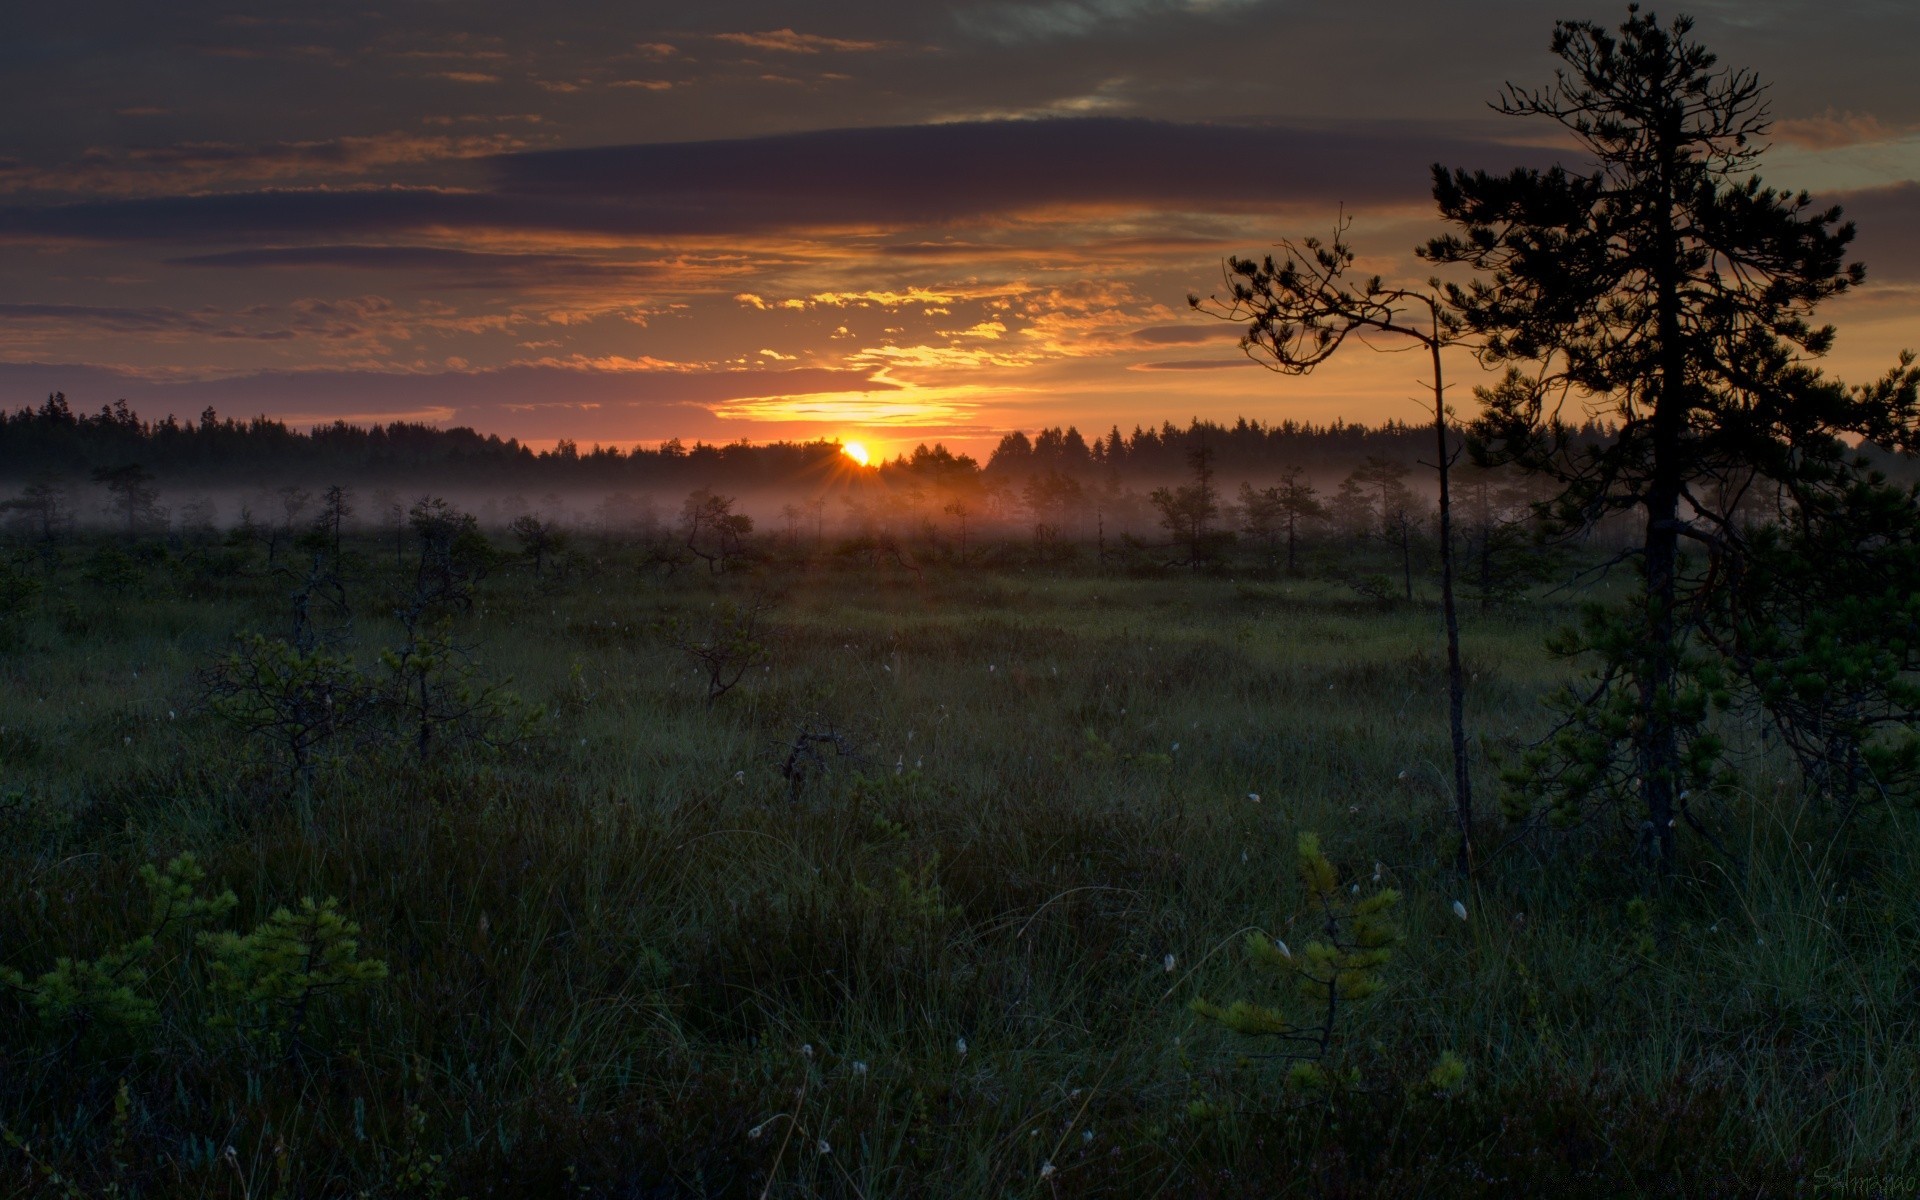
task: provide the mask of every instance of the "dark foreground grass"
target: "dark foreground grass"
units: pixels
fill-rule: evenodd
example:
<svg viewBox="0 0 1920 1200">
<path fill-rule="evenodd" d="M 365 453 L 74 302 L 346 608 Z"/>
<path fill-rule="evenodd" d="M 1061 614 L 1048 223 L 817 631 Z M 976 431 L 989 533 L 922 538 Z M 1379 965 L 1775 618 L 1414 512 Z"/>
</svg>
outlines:
<svg viewBox="0 0 1920 1200">
<path fill-rule="evenodd" d="M 1490 816 L 1474 883 L 1450 875 L 1442 672 L 1432 611 L 1378 608 L 1314 581 L 1108 574 L 1085 564 L 961 571 L 775 561 L 719 578 L 649 574 L 618 550 L 578 556 L 563 580 L 499 571 L 456 630 L 478 667 L 545 709 L 536 736 L 501 753 L 444 744 L 419 764 L 406 745 L 358 744 L 302 782 L 205 711 L 194 677 L 243 631 L 285 632 L 289 583 L 258 564 L 180 555 L 91 583 L 86 547 L 70 548 L 7 654 L 0 703 L 0 963 L 34 980 L 66 955 L 88 960 L 145 931 L 150 919 L 138 868 L 188 851 L 238 905 L 217 924 L 242 932 L 303 897 L 335 897 L 388 978 L 314 1000 L 293 1040 L 238 1027 L 194 938 L 165 936 L 131 977 L 157 1008 L 144 1029 L 38 1021 L 30 994 L 0 997 L 0 1193 L 72 1196 L 858 1196 L 1865 1195 L 1917 1170 L 1911 1103 L 1920 1092 L 1919 841 L 1912 813 L 1871 811 L 1841 830 L 1751 738 L 1748 793 L 1715 815 L 1729 855 L 1691 845 L 1686 876 L 1642 913 L 1643 883 L 1608 830 L 1524 839 Z M 1292 847 L 1309 829 L 1353 878 L 1397 886 L 1405 938 L 1376 995 L 1344 1017 L 1334 1050 L 1358 1082 L 1326 1094 L 1289 1089 L 1286 1062 L 1191 1015 L 1189 999 L 1277 996 L 1241 953 L 1247 929 L 1305 939 Z M 1466 648 L 1483 809 L 1494 811 L 1488 756 L 1541 728 L 1540 699 L 1570 671 L 1538 648 L 1572 600 L 1550 598 L 1467 622 Z M 690 630 L 764 595 L 768 660 L 712 705 L 705 674 L 654 627 L 669 612 Z M 358 615 L 339 643 L 368 668 L 400 636 L 381 598 L 393 584 L 370 546 L 351 587 Z M 797 790 L 780 768 L 798 732 L 839 732 L 847 749 Z M 1446 1050 L 1469 1064 L 1463 1083 L 1437 1092 L 1426 1075 Z"/>
</svg>

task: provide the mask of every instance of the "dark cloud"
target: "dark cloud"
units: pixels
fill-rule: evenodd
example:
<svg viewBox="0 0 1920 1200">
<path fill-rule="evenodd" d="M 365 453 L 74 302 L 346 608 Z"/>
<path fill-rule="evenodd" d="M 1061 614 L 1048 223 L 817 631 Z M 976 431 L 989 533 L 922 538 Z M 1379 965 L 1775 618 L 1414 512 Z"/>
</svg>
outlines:
<svg viewBox="0 0 1920 1200">
<path fill-rule="evenodd" d="M 492 158 L 492 185 L 483 189 L 417 188 L 275 190 L 0 209 L 0 237 L 112 241 L 216 239 L 234 241 L 416 232 L 429 229 L 492 230 L 634 237 L 939 225 L 1060 207 L 1247 211 L 1294 203 L 1367 205 L 1420 202 L 1425 196 L 1428 165 L 1434 161 L 1501 168 L 1542 158 L 1542 151 L 1387 127 L 1311 129 L 1088 118 L 852 129 L 724 141 L 654 144 L 515 154 Z"/>
<path fill-rule="evenodd" d="M 285 329 L 251 330 L 215 319 L 218 314 L 161 307 L 129 307 L 20 303 L 0 303 L 0 321 L 43 324 L 62 330 L 78 328 L 118 333 L 154 335 L 187 334 L 223 339 L 277 341 L 295 338 L 295 332 Z"/>
<path fill-rule="evenodd" d="M 616 282 L 637 282 L 677 277 L 687 272 L 685 263 L 619 262 L 568 254 L 483 252 L 438 247 L 336 244 L 308 246 L 257 248 L 178 257 L 165 260 L 168 265 L 215 269 L 341 270 L 399 273 L 412 278 L 416 286 L 467 288 L 536 288 Z"/>
<path fill-rule="evenodd" d="M 1856 224 L 1857 238 L 1848 257 L 1865 262 L 1868 270 L 1868 289 L 1877 281 L 1911 281 L 1920 278 L 1920 183 L 1906 182 L 1883 187 L 1858 190 L 1815 198 L 1819 201 L 1840 203 L 1845 218 Z"/>
<path fill-rule="evenodd" d="M 1144 328 L 1134 331 L 1130 340 L 1141 345 L 1191 345 L 1226 340 L 1237 340 L 1241 331 L 1238 326 L 1216 324 L 1208 326 L 1160 326 Z"/>
</svg>

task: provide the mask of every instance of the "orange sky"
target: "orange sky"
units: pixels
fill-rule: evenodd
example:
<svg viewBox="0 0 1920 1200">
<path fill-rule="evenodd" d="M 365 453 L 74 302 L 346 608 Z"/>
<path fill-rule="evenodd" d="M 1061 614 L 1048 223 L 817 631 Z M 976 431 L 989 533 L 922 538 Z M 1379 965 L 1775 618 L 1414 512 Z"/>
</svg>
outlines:
<svg viewBox="0 0 1920 1200">
<path fill-rule="evenodd" d="M 851 2 L 807 9 L 741 0 L 696 17 L 643 5 L 469 6 L 255 18 L 192 0 L 161 12 L 127 3 L 120 18 L 41 5 L 0 51 L 10 90 L 0 179 L 0 404 L 29 405 L 57 387 L 86 408 L 123 396 L 144 413 L 265 413 L 297 422 L 405 419 L 470 425 L 540 443 L 845 437 L 890 454 L 925 439 L 980 452 L 1007 430 L 1073 423 L 1088 432 L 1192 418 L 1421 419 L 1419 360 L 1353 349 L 1308 380 L 1279 379 L 1244 361 L 1232 328 L 1188 311 L 1185 294 L 1218 286 L 1221 258 L 1327 230 L 1344 210 L 1365 270 L 1417 281 L 1411 247 L 1438 231 L 1426 189 L 1429 163 L 1496 169 L 1556 159 L 1548 134 L 1484 107 L 1502 80 L 1545 82 L 1553 16 L 1617 21 L 1625 10 L 1549 11 L 1528 0 L 1446 6 L 1386 0 L 1361 19 L 1272 0 L 958 0 L 921 6 Z M 1761 166 L 1764 179 L 1846 203 L 1870 285 L 1825 314 L 1842 328 L 1831 369 L 1845 379 L 1877 374 L 1920 335 L 1920 93 L 1903 82 L 1920 15 L 1872 2 L 1697 5 L 1701 41 L 1774 83 L 1775 142 Z M 1465 408 L 1478 369 L 1461 351 L 1449 365 Z"/>
</svg>

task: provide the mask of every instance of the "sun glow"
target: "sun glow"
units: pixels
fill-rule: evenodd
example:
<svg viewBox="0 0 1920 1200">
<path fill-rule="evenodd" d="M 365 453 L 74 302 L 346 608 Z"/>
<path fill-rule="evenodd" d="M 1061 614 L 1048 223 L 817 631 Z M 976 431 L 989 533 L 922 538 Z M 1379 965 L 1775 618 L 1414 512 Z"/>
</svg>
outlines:
<svg viewBox="0 0 1920 1200">
<path fill-rule="evenodd" d="M 842 453 L 862 467 L 869 465 L 870 457 L 869 453 L 865 446 L 858 442 L 847 442 L 842 447 Z"/>
</svg>

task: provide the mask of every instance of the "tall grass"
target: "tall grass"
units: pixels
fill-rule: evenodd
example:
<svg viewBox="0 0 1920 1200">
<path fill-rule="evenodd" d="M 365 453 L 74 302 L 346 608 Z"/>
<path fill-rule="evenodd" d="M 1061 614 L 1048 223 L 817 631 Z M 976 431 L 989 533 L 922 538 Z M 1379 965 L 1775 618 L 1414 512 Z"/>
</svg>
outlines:
<svg viewBox="0 0 1920 1200">
<path fill-rule="evenodd" d="M 242 631 L 281 632 L 287 587 L 269 575 L 158 561 L 125 593 L 82 582 L 83 547 L 68 551 L 4 662 L 0 963 L 31 975 L 139 933 L 138 866 L 189 850 L 238 901 L 236 928 L 305 897 L 337 897 L 390 977 L 332 1006 L 313 1051 L 265 1060 L 219 1038 L 196 951 L 179 947 L 153 973 L 163 1021 L 140 1045 L 99 1045 L 38 1030 L 16 996 L 0 1039 L 0 1177 L 22 1194 L 972 1196 L 1718 1194 L 1912 1172 L 1920 833 L 1910 812 L 1874 811 L 1839 829 L 1748 730 L 1749 793 L 1715 816 L 1731 855 L 1692 845 L 1687 877 L 1641 914 L 1641 879 L 1608 830 L 1517 837 L 1490 818 L 1482 843 L 1501 846 L 1470 885 L 1448 872 L 1447 748 L 1435 612 L 1416 605 L 1382 609 L 1312 580 L 1108 574 L 1086 564 L 908 571 L 791 559 L 720 577 L 649 574 L 617 547 L 579 554 L 559 582 L 511 568 L 486 582 L 458 633 L 482 667 L 546 709 L 540 737 L 503 755 L 450 746 L 424 765 L 375 746 L 292 780 L 197 704 L 194 676 Z M 1401 888 L 1405 945 L 1338 1037 L 1362 1084 L 1331 1096 L 1290 1093 L 1283 1063 L 1192 1016 L 1187 1000 L 1257 993 L 1239 947 L 1249 927 L 1284 935 L 1301 899 L 1291 852 L 1299 831 L 1318 831 L 1334 862 Z M 1464 630 L 1481 796 L 1493 794 L 1488 756 L 1539 731 L 1539 700 L 1572 670 L 1538 649 L 1574 597 L 1539 597 Z M 776 595 L 768 666 L 709 707 L 704 676 L 652 628 L 666 614 L 692 628 L 721 602 Z M 365 661 L 399 634 L 381 613 L 387 557 L 366 547 L 344 644 Z M 833 729 L 858 749 L 795 791 L 779 769 L 797 732 Z M 1419 1080 L 1450 1049 L 1469 1063 L 1463 1086 L 1439 1096 Z"/>
</svg>

